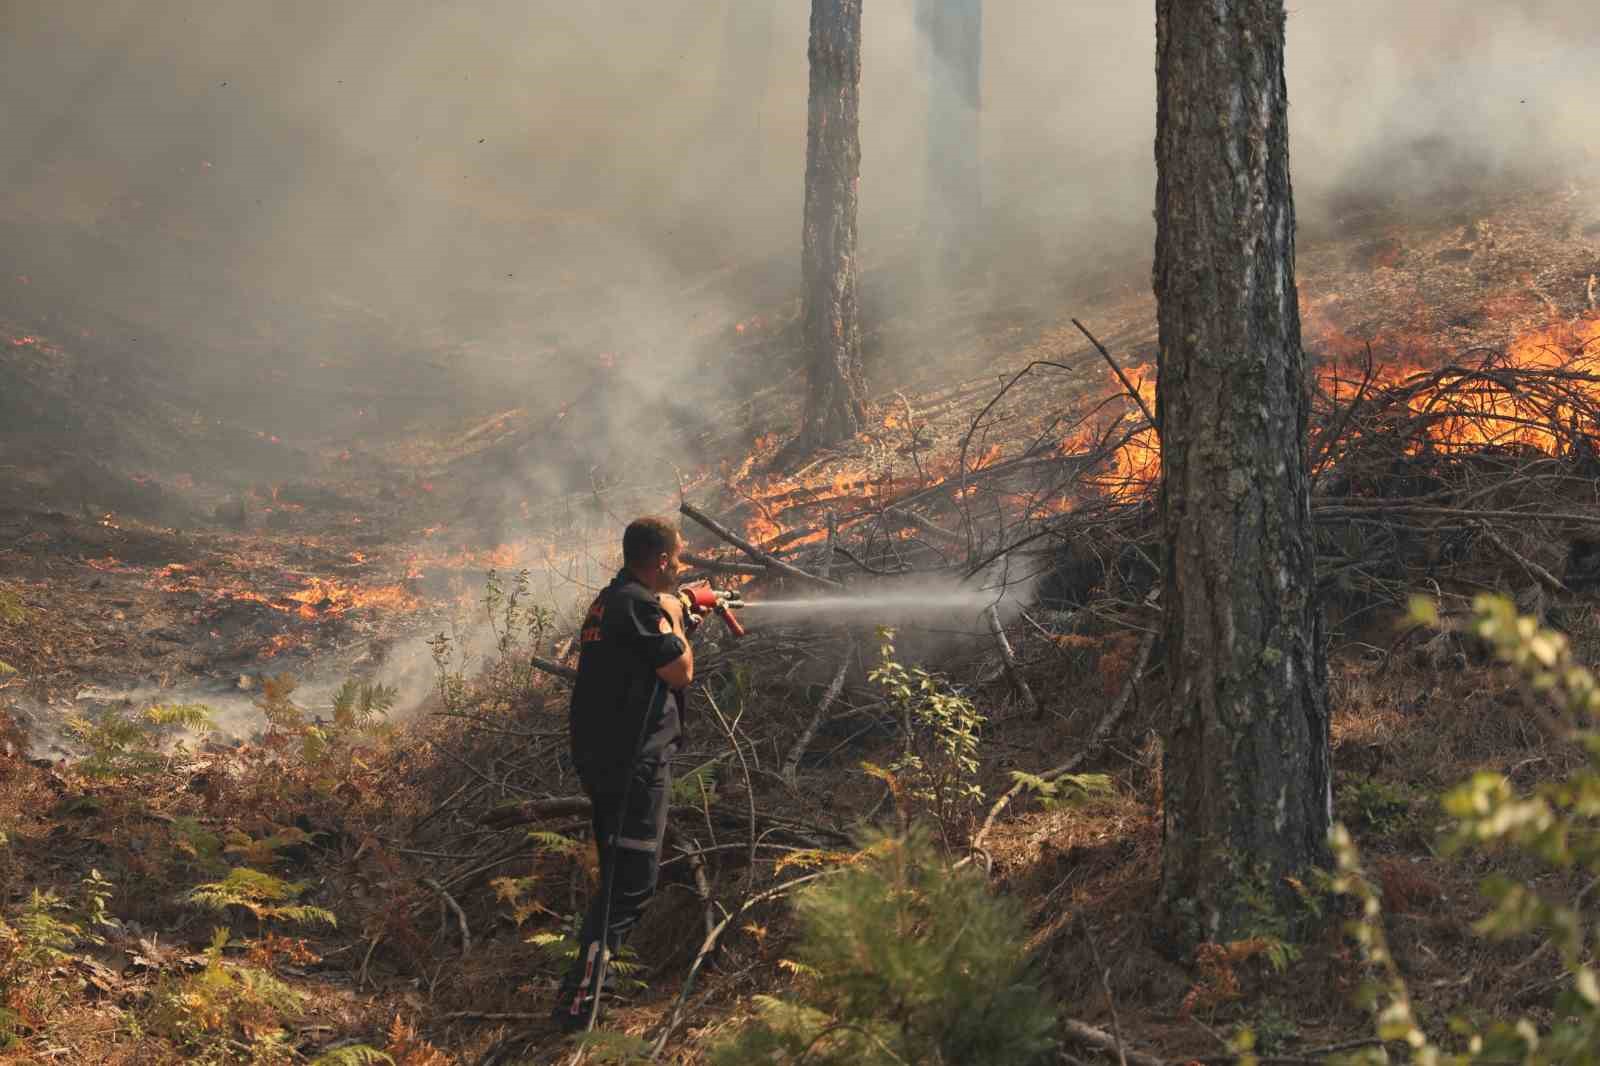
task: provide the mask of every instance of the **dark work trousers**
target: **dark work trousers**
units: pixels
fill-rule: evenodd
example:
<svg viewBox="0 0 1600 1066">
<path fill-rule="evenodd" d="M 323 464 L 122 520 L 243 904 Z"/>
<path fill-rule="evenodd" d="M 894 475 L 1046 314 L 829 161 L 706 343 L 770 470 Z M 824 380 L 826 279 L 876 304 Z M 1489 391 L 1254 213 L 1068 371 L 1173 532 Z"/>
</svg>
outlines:
<svg viewBox="0 0 1600 1066">
<path fill-rule="evenodd" d="M 600 880 L 580 929 L 578 958 L 563 984 L 563 998 L 576 1010 L 582 1010 L 598 957 L 602 923 L 606 920 L 604 891 L 608 864 L 615 862 L 607 941 L 612 958 L 639 920 L 645 906 L 657 887 L 670 795 L 670 765 L 666 758 L 637 767 L 625 801 L 621 787 L 592 790 L 594 835 L 601 863 Z"/>
</svg>

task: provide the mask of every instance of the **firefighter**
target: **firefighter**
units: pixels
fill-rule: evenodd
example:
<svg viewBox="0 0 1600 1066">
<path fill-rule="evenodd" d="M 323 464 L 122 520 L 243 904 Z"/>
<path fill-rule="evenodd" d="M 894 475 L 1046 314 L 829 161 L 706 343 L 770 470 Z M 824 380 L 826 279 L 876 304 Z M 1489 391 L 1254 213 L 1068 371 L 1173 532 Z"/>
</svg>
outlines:
<svg viewBox="0 0 1600 1066">
<path fill-rule="evenodd" d="M 578 674 L 571 697 L 569 725 L 573 759 L 580 781 L 593 803 L 593 828 L 601 865 L 600 890 L 591 901 L 579 934 L 579 955 L 561 987 L 554 1015 L 563 1030 L 578 1031 L 591 1024 L 607 958 L 616 954 L 656 888 L 670 796 L 670 762 L 680 742 L 684 691 L 693 679 L 693 656 L 688 637 L 700 618 L 675 592 L 683 543 L 677 527 L 667 519 L 643 516 L 629 524 L 623 535 L 624 567 L 590 605 L 581 630 Z"/>
</svg>

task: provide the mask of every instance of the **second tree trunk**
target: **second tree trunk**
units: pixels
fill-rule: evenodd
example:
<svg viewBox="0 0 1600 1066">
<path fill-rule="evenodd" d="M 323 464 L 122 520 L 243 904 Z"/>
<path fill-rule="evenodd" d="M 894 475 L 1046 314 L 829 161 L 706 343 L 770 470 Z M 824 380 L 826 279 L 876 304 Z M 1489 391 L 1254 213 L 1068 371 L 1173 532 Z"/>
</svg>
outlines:
<svg viewBox="0 0 1600 1066">
<path fill-rule="evenodd" d="M 813 0 L 811 17 L 809 109 L 802 260 L 803 334 L 809 379 L 801 441 L 807 448 L 829 445 L 851 437 L 861 429 L 864 412 L 856 257 L 857 211 L 860 162 L 858 111 L 861 66 L 860 43 L 862 0 Z"/>
</svg>

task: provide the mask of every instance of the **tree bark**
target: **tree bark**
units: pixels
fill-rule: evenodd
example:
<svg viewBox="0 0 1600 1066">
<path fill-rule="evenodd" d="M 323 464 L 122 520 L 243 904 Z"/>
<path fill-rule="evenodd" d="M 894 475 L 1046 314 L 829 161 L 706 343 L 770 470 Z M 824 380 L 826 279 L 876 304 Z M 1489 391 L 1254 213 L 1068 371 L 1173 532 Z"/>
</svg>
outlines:
<svg viewBox="0 0 1600 1066">
<path fill-rule="evenodd" d="M 927 173 L 924 236 L 934 267 L 947 275 L 965 270 L 972 262 L 982 228 L 981 141 L 982 0 L 918 0 L 918 21 L 926 39 L 929 88 L 927 131 Z"/>
<path fill-rule="evenodd" d="M 1157 241 L 1153 282 L 1159 305 L 1160 358 L 1156 408 L 1164 459 L 1159 506 L 1168 550 L 1163 589 L 1169 714 L 1164 763 L 1164 840 L 1160 906 L 1169 945 L 1181 951 L 1202 940 L 1223 942 L 1260 933 L 1289 934 L 1296 914 L 1294 880 L 1326 861 L 1331 802 L 1325 651 L 1315 605 L 1306 433 L 1309 407 L 1294 274 L 1294 216 L 1288 154 L 1284 0 L 1157 0 Z"/>
<path fill-rule="evenodd" d="M 808 390 L 801 440 L 806 449 L 834 444 L 860 431 L 864 410 L 856 268 L 857 209 L 860 160 L 858 118 L 862 0 L 813 0 L 810 29 L 810 87 L 803 241 L 803 338 L 808 360 Z"/>
</svg>

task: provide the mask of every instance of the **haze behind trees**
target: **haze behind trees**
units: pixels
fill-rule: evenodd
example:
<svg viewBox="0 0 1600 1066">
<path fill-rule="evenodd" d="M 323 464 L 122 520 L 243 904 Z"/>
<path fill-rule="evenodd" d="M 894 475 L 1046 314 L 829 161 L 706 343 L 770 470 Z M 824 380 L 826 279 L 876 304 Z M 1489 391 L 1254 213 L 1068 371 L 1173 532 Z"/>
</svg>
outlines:
<svg viewBox="0 0 1600 1066">
<path fill-rule="evenodd" d="M 135 343 L 182 376 L 197 398 L 269 407 L 278 401 L 262 367 L 293 375 L 332 355 L 358 361 L 353 373 L 427 371 L 430 389 L 465 382 L 473 399 L 532 389 L 558 362 L 614 354 L 687 364 L 687 335 L 796 295 L 806 116 L 808 5 L 648 5 L 628 10 L 492 0 L 466 7 L 401 0 L 283 0 L 277 3 L 109 0 L 91 5 L 15 0 L 0 9 L 0 137 L 9 148 L 0 208 L 0 295 L 10 306 L 96 312 L 110 358 Z M 1296 6 L 1289 23 L 1295 176 L 1305 225 L 1401 194 L 1423 204 L 1433 188 L 1509 168 L 1544 174 L 1587 124 L 1585 80 L 1596 27 L 1582 2 L 1320 2 Z M 1053 303 L 1111 267 L 1142 285 L 1152 247 L 1153 27 L 1146 5 L 1117 0 L 1078 4 L 989 4 L 985 13 L 982 133 L 984 224 L 997 306 L 1043 291 Z M 923 216 L 928 86 L 914 0 L 881 0 L 865 12 L 860 247 L 865 276 L 900 269 Z M 327 418 L 329 398 L 294 396 L 269 411 L 286 431 Z"/>
</svg>

